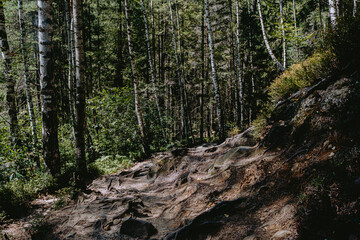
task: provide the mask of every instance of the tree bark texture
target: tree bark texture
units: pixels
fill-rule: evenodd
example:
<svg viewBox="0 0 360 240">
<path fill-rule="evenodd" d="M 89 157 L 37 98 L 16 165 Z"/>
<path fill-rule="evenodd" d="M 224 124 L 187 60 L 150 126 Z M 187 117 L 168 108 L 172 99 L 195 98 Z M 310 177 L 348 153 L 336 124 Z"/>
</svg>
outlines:
<svg viewBox="0 0 360 240">
<path fill-rule="evenodd" d="M 41 97 L 42 101 L 42 134 L 43 146 L 44 160 L 52 175 L 56 175 L 60 173 L 60 159 L 58 139 L 58 130 L 57 105 L 55 87 L 54 70 L 53 47 L 52 37 L 53 33 L 53 17 L 52 0 L 37 0 L 38 8 L 38 19 L 39 41 L 40 72 Z"/>
<path fill-rule="evenodd" d="M 75 113 L 75 153 L 79 182 L 81 184 L 83 184 L 87 174 L 85 144 L 86 115 L 86 90 L 85 88 L 86 84 L 84 72 L 85 60 L 83 37 L 82 7 L 82 0 L 73 0 L 73 8 L 74 30 L 75 55 L 76 75 L 76 80 Z"/>
<path fill-rule="evenodd" d="M 222 118 L 222 113 L 220 97 L 220 93 L 217 81 L 215 65 L 214 58 L 213 50 L 212 35 L 211 24 L 210 26 L 209 10 L 207 0 L 204 0 L 205 13 L 206 17 L 208 35 L 209 49 L 211 66 L 211 70 L 214 89 L 215 95 L 216 105 L 216 109 L 218 120 L 219 141 L 223 141 L 225 138 L 223 125 Z"/>
<path fill-rule="evenodd" d="M 236 32 L 237 52 L 237 67 L 238 85 L 239 89 L 238 93 L 239 101 L 239 115 L 240 113 L 239 120 L 239 125 L 241 129 L 243 126 L 243 120 L 244 116 L 243 111 L 243 86 L 242 79 L 241 64 L 240 47 L 239 26 L 240 28 L 239 15 L 239 4 L 238 0 L 236 0 Z"/>
<path fill-rule="evenodd" d="M 282 0 L 279 0 L 280 14 L 280 24 L 282 33 L 283 49 L 283 67 L 286 68 L 286 43 L 285 32 L 283 16 L 283 7 Z"/>
<path fill-rule="evenodd" d="M 259 17 L 261 25 L 263 37 L 267 50 L 270 56 L 273 61 L 278 67 L 281 71 L 285 71 L 285 67 L 279 62 L 272 51 L 271 47 L 270 46 L 266 35 L 264 23 L 262 13 L 260 0 L 257 0 L 258 9 L 259 13 Z"/>
<path fill-rule="evenodd" d="M 336 0 L 331 0 L 327 1 L 329 2 L 329 12 L 330 22 L 332 26 L 335 26 L 336 24 Z"/>
</svg>

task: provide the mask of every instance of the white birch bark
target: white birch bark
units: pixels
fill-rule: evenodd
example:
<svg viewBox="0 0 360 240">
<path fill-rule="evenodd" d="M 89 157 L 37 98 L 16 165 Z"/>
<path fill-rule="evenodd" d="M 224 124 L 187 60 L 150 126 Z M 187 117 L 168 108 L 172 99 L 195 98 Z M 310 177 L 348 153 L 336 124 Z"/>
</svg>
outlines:
<svg viewBox="0 0 360 240">
<path fill-rule="evenodd" d="M 138 79 L 133 53 L 132 46 L 131 33 L 128 5 L 127 0 L 124 0 L 125 12 L 126 21 L 127 25 L 127 32 L 128 46 L 130 61 L 132 73 L 133 81 L 134 93 L 135 105 L 135 109 L 137 117 L 140 132 L 142 143 L 143 149 L 146 156 L 150 155 L 150 149 L 147 140 L 147 136 L 146 136 L 142 113 L 139 100 Z"/>
<path fill-rule="evenodd" d="M 335 26 L 336 24 L 336 5 L 335 0 L 329 0 L 329 12 L 330 22 L 332 26 Z"/>
<path fill-rule="evenodd" d="M 73 8 L 74 30 L 75 63 L 76 69 L 76 78 L 75 115 L 75 153 L 77 169 L 78 178 L 77 179 L 79 184 L 83 187 L 84 183 L 87 173 L 86 160 L 85 145 L 86 115 L 86 84 L 84 68 L 85 60 L 83 37 L 82 7 L 82 0 L 73 0 Z"/>
<path fill-rule="evenodd" d="M 283 67 L 286 68 L 286 43 L 285 32 L 283 16 L 283 11 L 282 0 L 279 0 L 280 14 L 280 21 L 282 34 L 283 42 Z"/>
<path fill-rule="evenodd" d="M 27 103 L 29 117 L 31 130 L 33 146 L 33 151 L 36 158 L 37 158 L 37 152 L 36 147 L 37 143 L 36 124 L 33 106 L 32 98 L 30 90 L 30 85 L 28 75 L 28 68 L 25 49 L 25 36 L 24 31 L 23 8 L 23 4 L 22 0 L 18 0 L 18 15 L 19 19 L 20 35 L 20 39 L 21 53 L 23 62 L 23 66 L 24 70 L 23 74 L 25 82 L 25 91 Z M 39 168 L 39 163 L 37 163 L 37 164 Z"/>
<path fill-rule="evenodd" d="M 216 105 L 217 114 L 218 120 L 219 135 L 219 139 L 221 142 L 225 138 L 223 125 L 222 120 L 222 112 L 220 98 L 220 94 L 219 90 L 216 76 L 216 72 L 213 53 L 212 32 L 210 23 L 208 5 L 207 0 L 204 0 L 205 13 L 206 17 L 207 27 L 208 33 L 209 51 L 210 55 L 211 67 L 212 77 L 215 95 Z"/>
<path fill-rule="evenodd" d="M 171 0 L 168 0 L 169 8 L 170 12 L 171 24 L 173 39 L 175 58 L 177 71 L 177 75 L 178 83 L 180 90 L 180 98 L 181 112 L 181 116 L 183 128 L 185 135 L 186 140 L 188 143 L 188 133 L 186 116 L 185 111 L 184 86 L 181 77 L 182 75 L 180 69 L 180 64 L 178 55 L 177 50 L 177 44 L 175 31 L 174 24 L 173 14 L 171 4 Z"/>
<path fill-rule="evenodd" d="M 354 0 L 353 5 L 354 3 L 353 10 L 353 16 L 355 17 L 356 16 L 357 6 L 357 0 Z"/>
<path fill-rule="evenodd" d="M 262 29 L 263 37 L 267 50 L 274 63 L 278 66 L 281 71 L 285 71 L 285 67 L 279 62 L 272 51 L 272 50 L 270 46 L 266 35 L 265 28 L 264 24 L 263 19 L 261 8 L 261 5 L 260 0 L 257 0 L 258 9 L 259 13 L 259 17 Z"/>
<path fill-rule="evenodd" d="M 68 54 L 68 89 L 69 107 L 69 111 L 71 118 L 71 119 L 74 123 L 74 98 L 73 83 L 74 75 L 73 70 L 75 69 L 74 65 L 73 56 L 73 43 L 72 22 L 71 11 L 71 7 L 67 0 L 64 0 L 65 6 L 65 17 L 67 30 L 67 34 Z"/>
<path fill-rule="evenodd" d="M 154 68 L 152 59 L 152 55 L 150 41 L 147 21 L 145 8 L 144 4 L 144 0 L 141 0 L 143 14 L 145 30 L 146 39 L 147 47 L 148 60 L 150 68 L 151 77 L 153 90 L 156 105 L 159 119 L 160 123 L 162 129 L 163 137 L 166 138 L 165 130 L 164 130 L 161 112 L 159 103 L 156 85 L 156 80 Z"/>
<path fill-rule="evenodd" d="M 240 46 L 239 29 L 240 25 L 239 18 L 239 2 L 240 1 L 236 0 L 236 33 L 237 53 L 237 70 L 238 82 L 239 92 L 238 90 L 239 98 L 239 106 L 240 120 L 239 118 L 240 124 L 240 128 L 244 127 L 243 126 L 243 90 L 241 66 Z"/>
<path fill-rule="evenodd" d="M 57 106 L 55 87 L 54 71 L 53 46 L 52 38 L 53 30 L 52 22 L 53 17 L 52 0 L 37 0 L 38 10 L 39 49 L 40 67 L 40 82 L 41 88 L 42 110 L 42 134 L 44 158 L 45 162 L 51 173 L 54 176 L 60 173 L 60 157 L 58 139 L 58 129 Z"/>
</svg>

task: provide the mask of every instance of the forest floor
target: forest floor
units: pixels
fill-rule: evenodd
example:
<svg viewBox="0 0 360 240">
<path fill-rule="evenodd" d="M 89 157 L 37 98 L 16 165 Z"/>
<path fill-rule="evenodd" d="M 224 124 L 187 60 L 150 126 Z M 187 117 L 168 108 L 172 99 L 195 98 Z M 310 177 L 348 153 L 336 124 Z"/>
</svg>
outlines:
<svg viewBox="0 0 360 240">
<path fill-rule="evenodd" d="M 340 239 L 352 240 L 360 239 L 360 145 L 358 139 L 359 127 L 348 130 L 343 127 L 345 119 L 352 127 L 360 118 L 358 107 L 360 100 L 358 74 L 354 77 L 326 82 L 316 88 L 309 88 L 297 94 L 296 100 L 282 105 L 264 134 L 265 138 L 259 143 L 255 142 L 252 135 L 253 128 L 228 139 L 222 144 L 207 144 L 193 148 L 176 149 L 172 151 L 154 154 L 151 159 L 135 164 L 132 168 L 96 179 L 89 185 L 87 193 L 82 193 L 77 200 L 58 210 L 53 210 L 54 198 L 39 199 L 33 202 L 34 214 L 30 217 L 3 225 L 1 231 L 14 239 L 205 239 L 243 239 L 247 240 L 264 239 Z"/>
</svg>

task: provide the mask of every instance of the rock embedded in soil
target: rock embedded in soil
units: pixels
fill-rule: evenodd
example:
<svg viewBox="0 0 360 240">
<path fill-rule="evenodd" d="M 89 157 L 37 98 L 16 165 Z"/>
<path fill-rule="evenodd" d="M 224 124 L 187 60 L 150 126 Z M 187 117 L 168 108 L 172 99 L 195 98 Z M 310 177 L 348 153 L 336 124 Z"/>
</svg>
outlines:
<svg viewBox="0 0 360 240">
<path fill-rule="evenodd" d="M 120 229 L 120 234 L 124 234 L 135 238 L 146 239 L 147 239 L 151 236 L 156 234 L 157 233 L 157 229 L 150 223 L 145 221 L 130 218 L 123 223 Z"/>
</svg>

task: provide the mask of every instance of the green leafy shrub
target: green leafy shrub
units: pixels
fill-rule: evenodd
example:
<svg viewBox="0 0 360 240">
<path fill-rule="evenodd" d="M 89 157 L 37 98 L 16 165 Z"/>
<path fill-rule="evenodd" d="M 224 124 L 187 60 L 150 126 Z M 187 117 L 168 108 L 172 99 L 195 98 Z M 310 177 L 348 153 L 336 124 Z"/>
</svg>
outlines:
<svg viewBox="0 0 360 240">
<path fill-rule="evenodd" d="M 14 178 L 9 182 L 2 185 L 0 189 L 0 211 L 12 216 L 20 214 L 25 208 L 29 201 L 35 198 L 39 194 L 43 192 L 55 183 L 52 177 L 49 173 L 37 173 L 29 179 L 21 178 Z"/>
<path fill-rule="evenodd" d="M 322 53 L 318 52 L 313 55 L 302 62 L 297 64 L 292 65 L 292 66 L 273 81 L 269 88 L 269 95 L 271 98 L 272 102 L 276 102 L 289 96 L 299 90 L 319 80 L 328 76 L 335 67 L 336 63 L 335 56 L 333 52 L 328 50 Z"/>
<path fill-rule="evenodd" d="M 131 89 L 116 89 L 105 90 L 96 97 L 88 101 L 88 107 L 87 111 L 88 121 L 88 128 L 92 137 L 94 151 L 101 156 L 117 155 L 126 156 L 137 159 L 141 158 L 143 153 L 135 110 L 133 93 Z M 162 129 L 159 123 L 155 105 L 150 101 L 143 101 L 141 105 L 144 120 L 150 146 L 153 151 L 160 149 L 160 147 L 165 145 L 166 141 L 162 136 Z M 164 117 L 164 122 L 168 119 Z"/>
<path fill-rule="evenodd" d="M 108 156 L 104 156 L 98 159 L 93 163 L 92 162 L 89 166 L 89 171 L 92 175 L 96 175 L 93 173 L 97 173 L 98 175 L 105 174 L 110 174 L 115 173 L 122 169 L 127 168 L 128 168 L 132 165 L 133 161 L 129 158 L 125 156 L 115 155 L 116 156 L 110 155 Z"/>
</svg>

